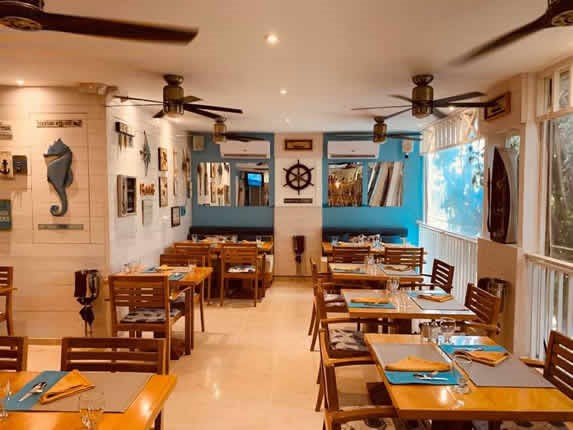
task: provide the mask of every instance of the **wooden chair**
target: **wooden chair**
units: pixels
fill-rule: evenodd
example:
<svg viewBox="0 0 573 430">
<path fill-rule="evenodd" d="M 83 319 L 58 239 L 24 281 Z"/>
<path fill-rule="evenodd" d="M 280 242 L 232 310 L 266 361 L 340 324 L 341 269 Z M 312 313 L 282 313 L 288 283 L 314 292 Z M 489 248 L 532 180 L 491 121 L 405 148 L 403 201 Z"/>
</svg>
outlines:
<svg viewBox="0 0 573 430">
<path fill-rule="evenodd" d="M 324 386 L 325 396 L 325 410 L 324 427 L 327 429 L 340 430 L 342 424 L 354 421 L 360 421 L 370 419 L 393 418 L 397 418 L 397 414 L 392 404 L 389 396 L 382 384 L 376 384 L 376 391 L 380 400 L 381 405 L 364 404 L 366 405 L 352 405 L 350 408 L 340 404 L 339 391 L 336 376 L 336 369 L 347 366 L 360 365 L 369 365 L 373 364 L 372 359 L 370 355 L 361 357 L 345 358 L 334 358 L 329 355 L 328 348 L 327 332 L 321 329 L 320 336 L 321 362 L 321 370 L 320 375 L 323 379 L 322 386 Z"/>
<path fill-rule="evenodd" d="M 166 341 L 162 339 L 109 338 L 63 337 L 61 347 L 61 371 L 68 371 L 75 370 L 91 372 L 134 372 L 143 373 L 166 374 Z M 160 412 L 155 421 L 154 430 L 160 430 L 162 426 L 162 413 Z"/>
<path fill-rule="evenodd" d="M 0 266 L 0 297 L 5 297 L 5 308 L 3 312 L 0 312 L 0 322 L 6 322 L 7 332 L 8 336 L 13 336 L 14 333 L 12 302 L 12 296 L 15 289 L 13 286 L 13 267 Z"/>
<path fill-rule="evenodd" d="M 6 370 L 21 371 L 26 370 L 27 364 L 27 337 L 0 336 L 0 370 Z"/>
<path fill-rule="evenodd" d="M 205 257 L 197 255 L 193 256 L 184 254 L 162 254 L 160 257 L 160 264 L 169 266 L 178 267 L 187 266 L 190 264 L 194 264 L 199 267 L 205 267 Z M 205 330 L 204 301 L 204 284 L 200 286 L 200 293 L 199 297 L 201 329 L 203 333 Z M 185 309 L 185 303 L 184 298 L 181 296 L 171 302 L 172 307 L 180 307 L 184 313 L 187 314 L 188 310 Z M 209 296 L 210 294 L 210 281 L 209 279 L 208 284 Z"/>
<path fill-rule="evenodd" d="M 370 252 L 370 246 L 363 247 L 337 246 L 332 247 L 332 253 L 331 262 L 336 263 L 364 264 Z"/>
<path fill-rule="evenodd" d="M 254 296 L 253 300 L 255 308 L 258 300 L 258 288 L 260 273 L 260 267 L 258 259 L 258 249 L 256 245 L 240 245 L 235 244 L 231 245 L 224 245 L 221 252 L 220 289 L 220 305 L 224 306 L 224 299 L 225 289 L 228 281 L 234 279 L 244 281 L 249 281 L 253 284 Z M 243 268 L 249 270 L 248 272 L 236 272 L 239 268 Z"/>
<path fill-rule="evenodd" d="M 428 283 L 416 283 L 415 286 L 418 287 L 429 287 L 433 289 L 437 287 L 441 288 L 448 293 L 451 293 L 453 286 L 454 266 L 448 264 L 443 261 L 438 259 L 434 259 L 432 269 L 431 275 L 427 274 L 422 274 L 422 276 L 431 278 Z"/>
<path fill-rule="evenodd" d="M 188 241 L 182 242 L 175 242 L 171 248 L 166 249 L 166 253 L 173 254 L 181 254 L 196 258 L 199 257 L 204 257 L 204 263 L 202 266 L 215 268 L 217 261 L 217 254 L 213 252 L 212 248 L 209 244 L 195 243 Z M 211 284 L 212 286 L 211 276 L 207 281 L 207 298 L 208 304 L 211 304 L 211 291 L 212 293 Z M 212 276 L 216 276 L 215 271 Z"/>
<path fill-rule="evenodd" d="M 498 323 L 501 306 L 501 298 L 486 291 L 478 287 L 474 284 L 470 283 L 468 286 L 465 299 L 465 306 L 477 315 L 479 319 L 472 321 L 461 321 L 459 324 L 461 329 L 468 334 L 480 335 L 481 334 L 492 337 L 500 333 L 500 329 Z"/>
<path fill-rule="evenodd" d="M 386 246 L 384 253 L 384 264 L 405 265 L 421 273 L 422 273 L 424 261 L 424 248 L 390 246 Z"/>
<path fill-rule="evenodd" d="M 140 337 L 142 332 L 152 332 L 156 335 L 166 336 L 166 368 L 168 371 L 171 346 L 172 325 L 182 317 L 189 318 L 190 314 L 187 308 L 183 311 L 177 308 L 171 308 L 169 278 L 165 276 L 159 276 L 153 275 L 147 276 L 111 275 L 109 281 L 111 316 L 111 325 L 112 335 L 116 338 L 119 332 L 128 332 L 131 337 Z M 189 355 L 191 348 L 191 340 L 190 325 L 186 320 L 185 329 L 185 352 Z M 127 315 L 119 316 L 123 307 L 128 309 Z"/>
</svg>

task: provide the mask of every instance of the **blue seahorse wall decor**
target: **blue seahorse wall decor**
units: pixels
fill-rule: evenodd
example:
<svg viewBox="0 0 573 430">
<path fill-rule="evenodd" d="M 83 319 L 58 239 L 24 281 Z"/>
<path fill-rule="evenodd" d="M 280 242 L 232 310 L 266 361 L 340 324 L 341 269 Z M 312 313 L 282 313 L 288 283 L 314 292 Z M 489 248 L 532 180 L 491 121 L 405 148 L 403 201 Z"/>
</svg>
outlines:
<svg viewBox="0 0 573 430">
<path fill-rule="evenodd" d="M 67 212 L 68 208 L 68 201 L 66 192 L 66 188 L 70 186 L 73 182 L 73 174 L 71 168 L 73 155 L 71 150 L 60 138 L 49 147 L 47 153 L 43 155 L 47 161 L 47 176 L 49 183 L 53 186 L 61 201 L 61 205 L 51 205 L 50 212 L 53 216 L 58 217 L 64 216 Z"/>
</svg>

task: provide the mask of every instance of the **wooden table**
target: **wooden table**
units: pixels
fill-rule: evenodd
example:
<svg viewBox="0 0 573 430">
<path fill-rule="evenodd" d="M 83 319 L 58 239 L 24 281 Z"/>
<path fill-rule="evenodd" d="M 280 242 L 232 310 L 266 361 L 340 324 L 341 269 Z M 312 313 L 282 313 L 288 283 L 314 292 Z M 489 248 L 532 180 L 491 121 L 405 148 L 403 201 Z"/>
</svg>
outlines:
<svg viewBox="0 0 573 430">
<path fill-rule="evenodd" d="M 252 241 L 228 242 L 216 242 L 205 239 L 198 242 L 200 244 L 210 244 L 212 252 L 218 254 L 221 252 L 224 245 L 235 245 L 250 244 L 254 245 L 257 243 Z M 265 241 L 267 242 L 262 242 L 261 246 L 258 246 L 259 253 L 272 253 L 274 246 L 274 242 L 270 241 Z M 188 241 L 190 243 L 194 243 L 189 241 Z"/>
<path fill-rule="evenodd" d="M 432 428 L 449 428 L 456 427 L 452 421 L 460 422 L 457 427 L 471 427 L 471 420 L 484 420 L 489 421 L 508 420 L 551 421 L 573 421 L 573 401 L 557 389 L 535 388 L 477 387 L 470 382 L 471 393 L 465 394 L 455 393 L 452 386 L 422 385 L 391 385 L 385 377 L 382 363 L 378 362 L 372 344 L 419 344 L 424 343 L 419 335 L 402 335 L 366 334 L 366 341 L 376 362 L 377 367 L 399 417 L 406 420 L 433 419 Z M 454 336 L 453 341 L 457 344 L 463 345 L 474 344 L 496 344 L 490 338 L 473 336 Z"/>
<path fill-rule="evenodd" d="M 165 403 L 176 384 L 177 379 L 176 375 L 152 375 L 143 389 L 124 413 L 104 413 L 97 430 L 146 430 L 152 427 L 155 419 L 163 408 Z M 82 428 L 79 412 L 46 412 L 28 411 L 26 412 L 9 412 L 8 420 L 0 421 L 0 430 L 78 430 Z M 34 372 L 0 372 L 0 383 L 10 379 L 13 392 L 16 392 L 40 373 Z"/>
<path fill-rule="evenodd" d="M 337 267 L 338 263 L 328 263 L 321 261 L 320 273 L 329 272 L 333 282 L 341 281 L 340 282 L 356 281 L 359 282 L 385 282 L 391 278 L 398 277 L 400 278 L 400 282 L 407 283 L 424 282 L 424 277 L 420 275 L 405 275 L 399 276 L 387 274 L 378 264 L 343 264 L 344 267 L 349 267 L 356 266 L 357 269 L 364 269 L 364 273 L 348 273 L 332 271 Z"/>
<path fill-rule="evenodd" d="M 361 246 L 370 246 L 370 252 L 376 256 L 380 256 L 384 254 L 385 250 L 385 247 L 403 247 L 412 248 L 416 246 L 409 244 L 398 244 L 400 243 L 394 244 L 384 243 L 378 247 L 374 247 L 369 243 L 367 242 L 363 245 L 359 245 L 358 243 L 350 245 L 346 245 L 342 244 L 338 246 L 344 247 L 350 249 L 354 246 L 358 247 Z M 324 241 L 322 244 L 322 251 L 323 255 L 328 256 L 332 255 L 333 249 L 332 243 Z"/>
</svg>

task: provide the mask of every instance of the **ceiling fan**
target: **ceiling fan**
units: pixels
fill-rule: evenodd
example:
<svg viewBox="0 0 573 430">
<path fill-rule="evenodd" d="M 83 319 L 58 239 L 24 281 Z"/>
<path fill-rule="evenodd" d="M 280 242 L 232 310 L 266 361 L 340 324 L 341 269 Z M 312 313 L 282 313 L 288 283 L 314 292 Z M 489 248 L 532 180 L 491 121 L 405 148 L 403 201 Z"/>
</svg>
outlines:
<svg viewBox="0 0 573 430">
<path fill-rule="evenodd" d="M 44 12 L 44 0 L 0 0 L 0 24 L 13 29 L 27 31 L 52 31 L 102 37 L 153 42 L 184 44 L 191 42 L 198 34 L 198 28 L 186 28 L 116 20 L 59 14 Z"/>
<path fill-rule="evenodd" d="M 413 75 L 412 80 L 415 85 L 411 98 L 399 95 L 392 95 L 392 97 L 406 101 L 411 105 L 402 105 L 375 107 L 365 107 L 355 108 L 351 110 L 362 110 L 411 107 L 399 113 L 405 112 L 411 109 L 413 115 L 417 118 L 424 118 L 432 114 L 439 118 L 444 118 L 448 114 L 436 108 L 451 107 L 489 107 L 493 103 L 475 102 L 463 102 L 463 100 L 484 96 L 482 92 L 470 92 L 436 100 L 434 98 L 433 87 L 429 85 L 434 79 L 432 74 Z"/>
<path fill-rule="evenodd" d="M 361 133 L 351 132 L 335 133 L 339 136 L 362 138 L 367 137 L 371 138 L 373 142 L 383 144 L 389 138 L 393 138 L 407 140 L 419 141 L 421 140 L 419 132 L 388 132 L 388 127 L 385 121 L 406 111 L 406 109 L 387 116 L 375 116 L 374 119 L 375 123 L 373 129 L 373 133 Z"/>
<path fill-rule="evenodd" d="M 238 133 L 231 133 L 227 132 L 227 127 L 225 123 L 226 118 L 222 117 L 218 117 L 215 121 L 213 131 L 213 142 L 218 144 L 231 140 L 244 142 L 255 141 L 263 141 L 267 139 L 255 136 L 250 136 Z"/>
<path fill-rule="evenodd" d="M 527 24 L 488 42 L 476 48 L 454 61 L 457 64 L 463 64 L 510 44 L 539 31 L 549 28 L 571 26 L 573 25 L 573 0 L 548 0 L 548 5 L 545 13 L 533 21 Z"/>
<path fill-rule="evenodd" d="M 153 116 L 153 118 L 161 118 L 165 116 L 178 116 L 183 115 L 185 111 L 204 116 L 216 120 L 221 116 L 209 111 L 216 111 L 242 114 L 244 112 L 240 109 L 200 104 L 193 103 L 202 99 L 192 96 L 184 96 L 184 90 L 181 86 L 184 80 L 182 76 L 171 74 L 167 74 L 163 76 L 167 84 L 163 89 L 163 101 L 159 101 L 146 99 L 123 96 L 113 96 L 123 102 L 130 100 L 138 102 L 147 102 L 147 104 L 139 104 L 135 106 L 146 106 L 163 105 L 163 109 Z"/>
</svg>

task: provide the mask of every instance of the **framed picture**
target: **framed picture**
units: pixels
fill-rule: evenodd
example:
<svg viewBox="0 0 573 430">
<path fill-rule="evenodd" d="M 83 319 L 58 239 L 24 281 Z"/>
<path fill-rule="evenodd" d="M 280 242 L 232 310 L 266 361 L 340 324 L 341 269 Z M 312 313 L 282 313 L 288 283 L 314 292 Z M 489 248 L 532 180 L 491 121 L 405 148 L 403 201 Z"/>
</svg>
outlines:
<svg viewBox="0 0 573 430">
<path fill-rule="evenodd" d="M 213 204 L 213 205 L 217 203 L 217 189 L 216 184 L 215 182 L 211 182 L 210 186 L 211 188 L 210 192 L 211 200 L 211 204 Z"/>
<path fill-rule="evenodd" d="M 312 139 L 285 139 L 285 143 L 284 147 L 285 151 L 313 151 L 313 143 Z"/>
<path fill-rule="evenodd" d="M 181 208 L 178 206 L 171 208 L 171 226 L 174 227 L 179 226 L 181 223 Z"/>
<path fill-rule="evenodd" d="M 11 200 L 0 200 L 0 230 L 12 230 L 12 221 L 11 204 Z"/>
<path fill-rule="evenodd" d="M 159 177 L 159 206 L 162 207 L 167 207 L 168 205 L 168 182 L 167 178 L 163 177 Z"/>
<path fill-rule="evenodd" d="M 484 119 L 487 121 L 493 120 L 506 115 L 511 112 L 511 92 L 507 92 L 503 94 L 490 101 L 496 104 L 488 108 L 487 106 L 484 110 Z"/>
<path fill-rule="evenodd" d="M 142 200 L 142 222 L 143 226 L 148 226 L 152 224 L 153 218 L 153 201 L 151 200 Z"/>
<path fill-rule="evenodd" d="M 159 164 L 158 165 L 159 171 L 168 171 L 168 161 L 167 150 L 164 148 L 159 147 L 158 150 L 158 160 Z"/>
</svg>

